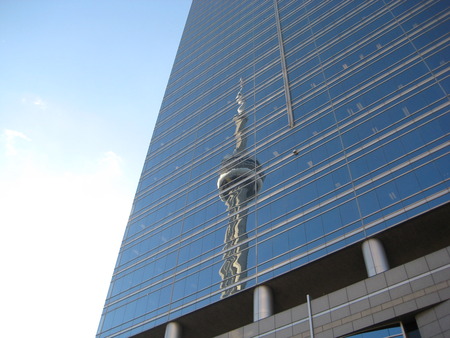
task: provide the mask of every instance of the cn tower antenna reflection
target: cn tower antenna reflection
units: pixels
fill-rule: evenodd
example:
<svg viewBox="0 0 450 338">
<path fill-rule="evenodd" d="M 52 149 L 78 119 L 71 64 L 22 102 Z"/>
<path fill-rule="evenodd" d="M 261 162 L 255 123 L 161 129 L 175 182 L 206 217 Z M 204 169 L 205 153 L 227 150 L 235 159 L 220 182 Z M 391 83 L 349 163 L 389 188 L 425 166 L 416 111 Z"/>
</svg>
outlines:
<svg viewBox="0 0 450 338">
<path fill-rule="evenodd" d="M 247 276 L 247 258 L 248 254 L 247 231 L 247 216 L 248 210 L 246 207 L 249 202 L 256 197 L 262 187 L 263 181 L 263 177 L 259 163 L 255 158 L 248 155 L 246 148 L 247 144 L 246 125 L 248 120 L 243 91 L 244 82 L 241 78 L 240 83 L 240 89 L 237 95 L 236 100 L 238 106 L 237 113 L 233 119 L 236 127 L 234 135 L 235 143 L 235 147 L 232 155 L 226 155 L 221 164 L 219 179 L 217 183 L 220 197 L 227 207 L 229 218 L 228 224 L 224 240 L 224 252 L 223 259 L 224 261 L 219 273 L 222 279 L 221 286 L 223 290 L 221 298 L 231 295 L 241 290 L 246 286 L 244 281 Z"/>
</svg>

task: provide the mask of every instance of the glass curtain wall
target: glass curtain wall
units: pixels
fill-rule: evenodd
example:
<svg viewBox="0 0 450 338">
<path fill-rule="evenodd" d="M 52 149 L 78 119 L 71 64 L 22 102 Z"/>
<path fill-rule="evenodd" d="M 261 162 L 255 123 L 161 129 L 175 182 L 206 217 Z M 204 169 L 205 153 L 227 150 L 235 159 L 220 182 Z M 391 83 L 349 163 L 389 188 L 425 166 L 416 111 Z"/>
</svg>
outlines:
<svg viewBox="0 0 450 338">
<path fill-rule="evenodd" d="M 436 207 L 449 201 L 449 85 L 448 2 L 435 0 L 350 1 L 312 0 L 252 0 L 204 1 L 194 0 L 179 48 L 153 135 L 120 251 L 98 332 L 98 337 L 127 337 L 171 320 L 308 263 Z"/>
</svg>

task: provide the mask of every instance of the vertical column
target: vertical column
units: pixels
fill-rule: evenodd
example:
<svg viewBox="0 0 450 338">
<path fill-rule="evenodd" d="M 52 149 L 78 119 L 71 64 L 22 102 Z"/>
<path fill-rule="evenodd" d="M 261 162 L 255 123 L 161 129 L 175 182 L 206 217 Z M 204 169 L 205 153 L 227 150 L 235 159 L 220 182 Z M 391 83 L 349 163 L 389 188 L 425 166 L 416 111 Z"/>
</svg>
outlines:
<svg viewBox="0 0 450 338">
<path fill-rule="evenodd" d="M 164 338 L 181 338 L 181 326 L 179 323 L 175 322 L 169 322 L 166 327 L 165 334 Z"/>
<path fill-rule="evenodd" d="M 362 249 L 365 263 L 368 276 L 371 277 L 375 275 L 385 271 L 389 269 L 388 261 L 383 247 L 381 242 L 374 238 L 372 238 L 365 241 L 362 245 Z"/>
<path fill-rule="evenodd" d="M 273 314 L 273 304 L 272 293 L 269 287 L 264 285 L 262 285 L 257 287 L 254 291 L 254 322 L 268 317 Z"/>
</svg>

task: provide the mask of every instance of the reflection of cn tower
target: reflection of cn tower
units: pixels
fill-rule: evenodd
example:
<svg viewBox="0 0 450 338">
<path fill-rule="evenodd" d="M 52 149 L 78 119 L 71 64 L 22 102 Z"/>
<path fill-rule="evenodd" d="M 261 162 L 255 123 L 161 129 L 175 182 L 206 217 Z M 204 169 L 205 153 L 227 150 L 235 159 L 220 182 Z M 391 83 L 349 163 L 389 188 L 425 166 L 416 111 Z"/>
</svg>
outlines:
<svg viewBox="0 0 450 338">
<path fill-rule="evenodd" d="M 246 205 L 255 197 L 262 187 L 263 178 L 258 161 L 245 154 L 247 141 L 245 133 L 245 126 L 248 120 L 245 109 L 245 101 L 242 94 L 243 82 L 241 78 L 240 85 L 240 90 L 236 98 L 238 105 L 238 113 L 233 119 L 236 125 L 236 129 L 234 134 L 236 145 L 232 155 L 227 155 L 222 161 L 219 178 L 217 183 L 221 200 L 225 202 L 229 216 L 229 220 L 227 229 L 224 240 L 225 245 L 224 248 L 223 264 L 219 272 L 222 278 L 221 289 L 225 289 L 222 293 L 222 298 L 235 293 L 245 287 L 245 283 L 240 281 L 246 278 L 248 247 L 246 230 L 247 222 L 247 212 Z"/>
</svg>

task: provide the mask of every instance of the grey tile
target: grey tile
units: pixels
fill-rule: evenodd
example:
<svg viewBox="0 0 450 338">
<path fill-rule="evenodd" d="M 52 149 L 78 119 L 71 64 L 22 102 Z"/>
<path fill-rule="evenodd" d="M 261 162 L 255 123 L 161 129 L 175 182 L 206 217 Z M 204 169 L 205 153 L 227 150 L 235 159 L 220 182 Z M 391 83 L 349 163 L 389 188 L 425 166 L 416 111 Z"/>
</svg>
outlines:
<svg viewBox="0 0 450 338">
<path fill-rule="evenodd" d="M 441 301 L 444 301 L 450 299 L 450 287 L 446 287 L 446 288 L 439 290 L 438 293 Z"/>
<path fill-rule="evenodd" d="M 301 334 L 307 332 L 309 332 L 309 322 L 307 321 L 306 321 L 293 325 L 293 333 L 294 335 Z"/>
<path fill-rule="evenodd" d="M 427 275 L 429 276 L 425 276 L 419 279 L 413 280 L 410 283 L 412 291 L 415 292 L 426 288 L 427 287 L 434 285 L 434 281 L 431 275 Z"/>
<path fill-rule="evenodd" d="M 333 337 L 333 333 L 331 329 L 330 330 L 322 331 L 324 332 L 316 333 L 314 334 L 314 338 L 328 338 Z"/>
<path fill-rule="evenodd" d="M 346 289 L 345 288 L 337 291 L 333 292 L 328 295 L 329 303 L 330 307 L 332 308 L 334 307 L 345 303 L 349 301 L 348 300 Z"/>
<path fill-rule="evenodd" d="M 352 323 L 350 322 L 351 323 L 347 323 L 334 328 L 333 329 L 333 336 L 331 337 L 336 337 L 351 333 L 352 331 L 353 333 L 354 329 Z"/>
<path fill-rule="evenodd" d="M 448 252 L 446 249 L 442 249 L 426 256 L 426 260 L 430 269 L 432 270 L 450 263 L 450 257 Z"/>
<path fill-rule="evenodd" d="M 450 314 L 450 300 L 448 300 L 438 305 L 433 308 L 436 314 L 437 319 L 438 318 L 442 318 Z"/>
<path fill-rule="evenodd" d="M 436 304 L 440 302 L 440 298 L 438 293 L 436 292 L 432 292 L 434 293 L 427 294 L 423 296 L 416 299 L 417 307 L 420 308 L 424 308 L 428 306 Z"/>
<path fill-rule="evenodd" d="M 355 331 L 370 327 L 370 326 L 374 324 L 374 320 L 372 316 L 370 315 L 369 315 L 353 321 L 353 326 Z"/>
<path fill-rule="evenodd" d="M 229 337 L 228 333 L 224 333 L 226 334 L 221 334 L 221 335 L 214 337 L 217 338 L 229 338 Z M 242 338 L 240 337 L 235 337 L 238 338 Z"/>
<path fill-rule="evenodd" d="M 393 285 L 408 279 L 408 277 L 404 266 L 402 265 L 387 271 L 385 274 L 387 283 L 389 287 L 390 286 Z"/>
<path fill-rule="evenodd" d="M 265 338 L 276 338 L 276 333 L 274 332 L 270 332 L 272 333 L 265 334 L 264 337 Z"/>
<path fill-rule="evenodd" d="M 265 333 L 264 338 L 276 338 L 276 336 L 275 332 L 270 332 L 272 333 L 266 334 Z"/>
<path fill-rule="evenodd" d="M 306 304 L 302 304 L 302 305 L 294 307 L 291 311 L 292 315 L 292 319 L 294 322 L 306 318 L 308 318 L 309 314 L 308 313 L 308 308 Z"/>
<path fill-rule="evenodd" d="M 229 332 L 228 334 L 228 338 L 243 338 L 244 336 L 244 328 L 242 327 L 237 329 L 236 329 Z"/>
<path fill-rule="evenodd" d="M 254 337 L 258 335 L 258 322 L 257 322 L 244 326 L 243 335 L 244 338 L 249 338 Z"/>
<path fill-rule="evenodd" d="M 363 299 L 349 305 L 351 314 L 353 314 L 358 313 L 370 308 L 371 307 L 368 299 Z"/>
<path fill-rule="evenodd" d="M 351 285 L 346 288 L 347 294 L 349 301 L 354 300 L 363 296 L 367 295 L 367 289 L 366 291 L 365 281 L 362 281 L 355 284 Z"/>
<path fill-rule="evenodd" d="M 439 319 L 438 321 L 441 328 L 443 332 L 448 331 L 450 334 L 450 314 L 448 314 L 448 315 Z"/>
<path fill-rule="evenodd" d="M 422 337 L 433 337 L 441 333 L 441 330 L 439 325 L 437 321 L 433 322 L 424 326 L 420 326 L 419 329 L 420 333 Z"/>
<path fill-rule="evenodd" d="M 394 309 L 396 316 L 400 316 L 414 311 L 417 310 L 417 306 L 414 300 L 409 300 L 411 301 L 404 302 L 395 306 Z"/>
<path fill-rule="evenodd" d="M 390 301 L 391 299 L 389 292 L 382 292 L 382 293 L 369 297 L 369 302 L 372 308 L 379 305 Z"/>
<path fill-rule="evenodd" d="M 450 279 L 450 268 L 448 268 L 436 272 L 432 274 L 434 280 L 436 284 L 445 281 L 449 281 Z"/>
<path fill-rule="evenodd" d="M 395 318 L 395 313 L 393 308 L 388 308 L 388 309 L 377 312 L 372 314 L 374 321 L 376 324 L 381 323 L 388 320 Z"/>
<path fill-rule="evenodd" d="M 276 338 L 289 338 L 293 336 L 293 329 L 292 327 L 288 327 L 281 330 L 276 331 L 275 334 Z"/>
<path fill-rule="evenodd" d="M 287 311 L 284 311 L 275 315 L 275 327 L 278 328 L 286 325 L 292 323 L 291 309 Z"/>
<path fill-rule="evenodd" d="M 398 286 L 396 286 L 390 289 L 389 292 L 392 299 L 396 299 L 407 295 L 412 293 L 412 290 L 410 285 L 408 283 Z"/>
<path fill-rule="evenodd" d="M 322 296 L 322 297 L 315 299 L 314 298 L 311 302 L 311 310 L 313 314 L 316 314 L 325 311 L 329 309 L 329 305 L 328 298 L 327 296 Z"/>
<path fill-rule="evenodd" d="M 429 271 L 429 268 L 426 260 L 425 257 L 422 257 L 406 264 L 405 265 L 405 269 L 409 278 L 411 278 L 427 272 Z"/>
<path fill-rule="evenodd" d="M 386 278 L 384 272 L 380 274 L 376 275 L 366 280 L 365 281 L 367 292 L 370 293 L 386 288 L 387 286 Z"/>
<path fill-rule="evenodd" d="M 331 322 L 331 317 L 330 313 L 326 313 L 324 314 L 313 318 L 313 322 L 315 327 L 317 327 L 325 325 Z"/>
<path fill-rule="evenodd" d="M 420 326 L 424 326 L 437 320 L 437 317 L 434 308 L 433 308 L 426 310 L 419 313 L 416 316 L 417 325 Z"/>
<path fill-rule="evenodd" d="M 257 322 L 259 325 L 258 324 L 259 329 L 259 333 L 262 333 L 270 331 L 275 329 L 275 320 L 274 316 L 270 316 L 270 317 L 263 319 Z"/>
<path fill-rule="evenodd" d="M 332 321 L 335 321 L 341 319 L 350 315 L 350 307 L 348 306 L 344 306 L 344 307 L 337 309 L 331 312 L 331 317 Z"/>
</svg>

